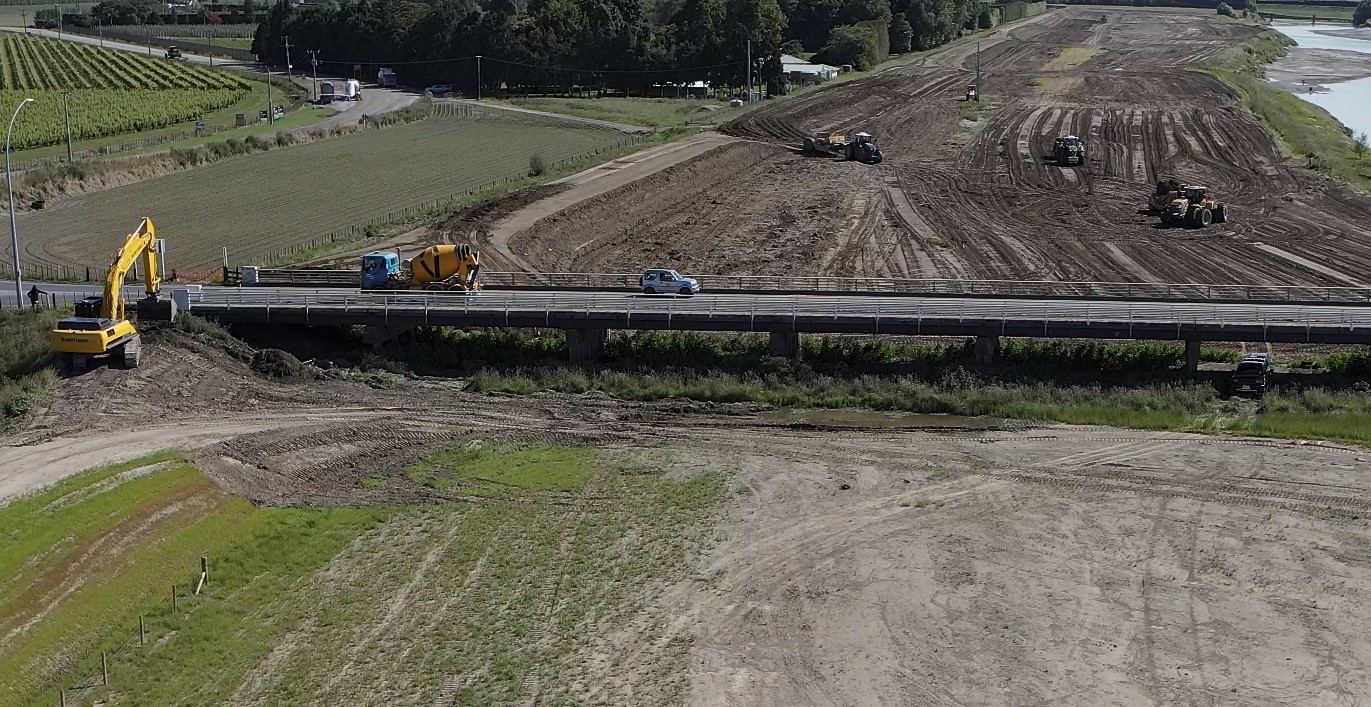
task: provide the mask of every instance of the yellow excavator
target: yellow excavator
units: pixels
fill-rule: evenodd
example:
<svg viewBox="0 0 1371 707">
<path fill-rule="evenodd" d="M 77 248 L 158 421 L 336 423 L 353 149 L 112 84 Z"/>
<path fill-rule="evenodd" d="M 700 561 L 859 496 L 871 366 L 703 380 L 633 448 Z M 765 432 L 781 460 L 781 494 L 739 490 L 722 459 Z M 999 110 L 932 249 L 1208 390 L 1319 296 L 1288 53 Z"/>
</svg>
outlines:
<svg viewBox="0 0 1371 707">
<path fill-rule="evenodd" d="M 175 301 L 162 298 L 157 246 L 154 226 L 151 218 L 144 218 L 135 232 L 128 235 L 109 268 L 102 296 L 85 298 L 77 303 L 75 316 L 61 319 L 51 336 L 51 348 L 65 357 L 73 372 L 83 372 L 94 358 L 104 357 L 127 368 L 136 368 L 139 364 L 141 349 L 140 335 L 126 315 L 126 305 L 121 295 L 126 274 L 141 259 L 146 296 L 135 304 L 138 321 L 171 321 L 176 315 Z"/>
</svg>

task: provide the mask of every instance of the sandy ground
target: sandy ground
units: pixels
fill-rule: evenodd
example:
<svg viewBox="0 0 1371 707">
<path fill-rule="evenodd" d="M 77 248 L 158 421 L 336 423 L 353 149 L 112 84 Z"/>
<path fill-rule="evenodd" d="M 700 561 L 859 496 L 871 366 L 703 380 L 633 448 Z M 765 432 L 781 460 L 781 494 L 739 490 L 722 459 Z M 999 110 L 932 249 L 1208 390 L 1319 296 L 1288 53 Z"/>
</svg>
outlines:
<svg viewBox="0 0 1371 707">
<path fill-rule="evenodd" d="M 1370 699 L 1371 552 L 1370 451 L 1333 445 L 980 421 L 946 428 L 882 429 L 868 414 L 774 417 L 754 405 L 636 404 L 595 396 L 482 397 L 463 393 L 457 381 L 387 377 L 276 384 L 255 377 L 237 360 L 188 340 L 152 344 L 147 366 L 136 371 L 99 371 L 64 383 L 56 401 L 18 434 L 0 440 L 0 481 L 6 498 L 33 490 L 78 470 L 163 447 L 186 447 L 221 488 L 268 505 L 344 505 L 444 500 L 490 503 L 455 489 L 404 488 L 404 466 L 433 449 L 481 439 L 584 443 L 650 454 L 671 475 L 723 471 L 731 484 L 721 524 L 697 557 L 692 580 L 660 588 L 643 615 L 596 626 L 598 644 L 623 670 L 595 675 L 644 704 L 741 705 L 1353 705 Z M 404 672 L 417 694 L 447 693 L 441 665 L 426 673 Z M 384 612 L 359 615 L 361 632 L 384 629 L 410 595 L 396 594 Z M 397 635 L 394 651 L 422 649 L 411 636 Z M 649 636 L 629 629 L 639 621 L 666 628 Z M 532 501 L 556 510 L 571 501 L 553 496 Z M 373 475 L 395 481 L 367 491 L 362 480 Z"/>
<path fill-rule="evenodd" d="M 1371 200 L 1282 156 L 1267 127 L 1242 108 L 1240 96 L 1216 78 L 1186 68 L 1255 33 L 1256 28 L 1210 20 L 1209 15 L 1066 7 L 916 58 L 907 64 L 761 107 L 724 126 L 723 131 L 749 140 L 719 147 L 575 203 L 537 206 L 525 215 L 505 213 L 443 236 L 471 239 L 505 265 L 547 272 L 630 272 L 663 262 L 700 274 L 774 274 L 788 271 L 814 275 L 1345 285 L 1363 283 L 1371 269 Z M 1201 231 L 1164 227 L 1145 205 L 1157 179 L 1171 178 L 1208 185 L 1229 206 L 1230 222 Z M 886 163 L 872 166 L 800 155 L 796 149 L 807 132 L 832 129 L 873 132 L 885 150 Z M 1087 165 L 1059 168 L 1048 157 L 1055 136 L 1079 134 L 1090 149 Z M 974 106 L 961 99 L 975 72 L 979 44 L 985 102 Z M 498 246 L 481 235 L 497 227 L 496 217 L 520 227 Z"/>
<path fill-rule="evenodd" d="M 1371 617 L 1366 450 L 1075 428 L 1048 428 L 1024 433 L 832 432 L 745 430 L 709 437 L 697 454 L 727 459 L 740 470 L 727 536 L 701 569 L 710 587 L 679 587 L 671 596 L 681 629 L 695 635 L 692 705 L 1352 705 L 1371 698 L 1365 663 L 1371 652 L 1364 628 Z"/>
<path fill-rule="evenodd" d="M 1284 57 L 1270 66 L 1267 71 L 1267 77 L 1279 87 L 1293 93 L 1320 92 L 1328 90 L 1326 85 L 1365 78 L 1371 76 L 1371 54 L 1360 52 L 1292 47 Z"/>
</svg>

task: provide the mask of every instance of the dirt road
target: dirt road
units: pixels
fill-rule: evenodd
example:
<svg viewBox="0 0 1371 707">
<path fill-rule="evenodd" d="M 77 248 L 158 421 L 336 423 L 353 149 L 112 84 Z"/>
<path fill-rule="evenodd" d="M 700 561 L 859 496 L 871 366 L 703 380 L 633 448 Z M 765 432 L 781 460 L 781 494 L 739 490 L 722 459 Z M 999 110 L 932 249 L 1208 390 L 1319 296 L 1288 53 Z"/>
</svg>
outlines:
<svg viewBox="0 0 1371 707">
<path fill-rule="evenodd" d="M 961 97 L 974 78 L 977 42 L 968 41 L 924 55 L 908 64 L 762 107 L 723 127 L 748 141 L 725 146 L 541 218 L 512 236 L 506 248 L 529 269 L 548 271 L 632 271 L 661 261 L 699 273 L 844 275 L 1236 283 L 1364 284 L 1371 269 L 1371 201 L 1281 155 L 1268 129 L 1240 106 L 1240 96 L 1215 77 L 1186 68 L 1254 34 L 1257 29 L 1200 15 L 1109 9 L 1066 8 L 995 31 L 979 41 L 985 103 L 968 105 Z M 1165 177 L 1206 184 L 1231 207 L 1232 221 L 1200 231 L 1164 227 L 1144 207 L 1156 181 Z M 887 162 L 876 167 L 797 154 L 801 135 L 818 129 L 867 130 L 879 137 Z M 1060 168 L 1047 159 L 1054 138 L 1071 132 L 1084 138 L 1090 152 L 1087 165 Z"/>
</svg>

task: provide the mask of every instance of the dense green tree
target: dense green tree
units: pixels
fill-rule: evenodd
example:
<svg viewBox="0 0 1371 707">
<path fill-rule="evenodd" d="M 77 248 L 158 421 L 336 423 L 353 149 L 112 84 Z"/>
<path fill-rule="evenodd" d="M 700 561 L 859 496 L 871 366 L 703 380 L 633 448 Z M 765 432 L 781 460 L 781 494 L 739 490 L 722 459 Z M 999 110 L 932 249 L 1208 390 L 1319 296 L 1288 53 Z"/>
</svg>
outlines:
<svg viewBox="0 0 1371 707">
<path fill-rule="evenodd" d="M 872 68 L 879 61 L 877 44 L 873 28 L 863 25 L 847 25 L 836 27 L 832 30 L 829 40 L 821 51 L 815 55 L 814 61 L 832 65 L 851 65 L 858 70 L 866 70 Z"/>
<path fill-rule="evenodd" d="M 895 53 L 905 53 L 910 51 L 912 46 L 913 32 L 911 24 L 903 13 L 897 13 L 892 17 L 889 28 L 890 52 Z"/>
</svg>

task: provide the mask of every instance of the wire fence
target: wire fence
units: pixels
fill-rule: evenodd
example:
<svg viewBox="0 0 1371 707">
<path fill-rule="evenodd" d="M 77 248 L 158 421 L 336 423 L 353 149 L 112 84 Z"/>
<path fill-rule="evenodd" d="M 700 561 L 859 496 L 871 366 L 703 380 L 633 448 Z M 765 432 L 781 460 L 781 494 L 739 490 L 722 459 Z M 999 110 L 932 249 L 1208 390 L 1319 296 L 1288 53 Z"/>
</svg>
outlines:
<svg viewBox="0 0 1371 707">
<path fill-rule="evenodd" d="M 118 689 L 121 683 L 127 684 L 128 674 L 123 668 L 131 667 L 138 653 L 159 647 L 187 625 L 192 619 L 196 608 L 211 599 L 203 590 L 209 583 L 208 557 L 201 556 L 199 568 L 188 582 L 168 585 L 162 600 L 139 615 L 137 627 L 133 631 L 109 637 L 104 643 L 97 660 L 95 655 L 91 655 L 75 670 L 76 676 L 63 681 L 66 685 L 41 697 L 41 704 L 64 707 L 86 704 L 104 694 Z"/>
</svg>

